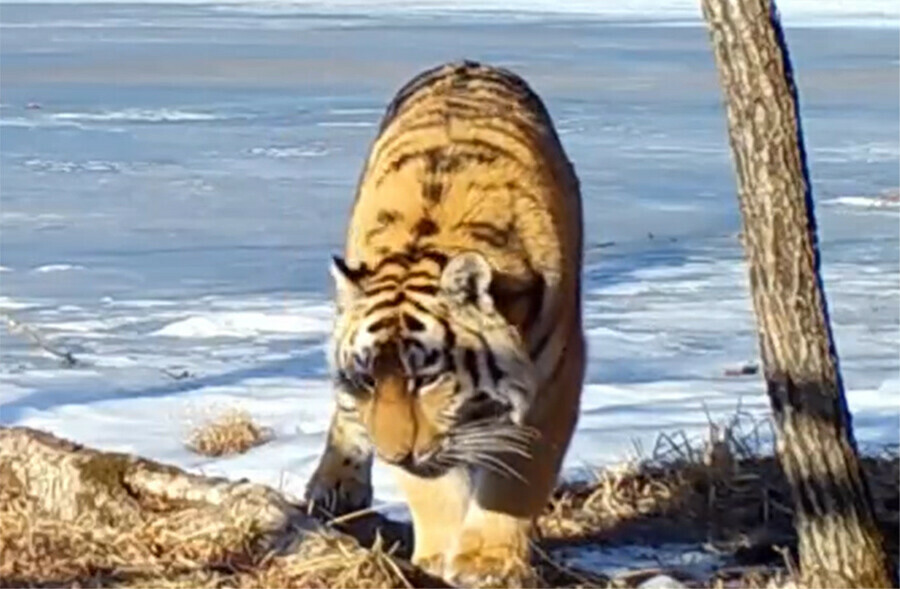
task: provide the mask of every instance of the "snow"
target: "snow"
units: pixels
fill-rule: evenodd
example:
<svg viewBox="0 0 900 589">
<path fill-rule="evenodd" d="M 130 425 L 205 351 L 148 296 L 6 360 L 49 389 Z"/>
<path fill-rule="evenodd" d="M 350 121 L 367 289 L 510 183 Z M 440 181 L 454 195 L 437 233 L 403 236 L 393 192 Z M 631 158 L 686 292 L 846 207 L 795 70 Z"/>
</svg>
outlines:
<svg viewBox="0 0 900 589">
<path fill-rule="evenodd" d="M 32 271 L 36 273 L 43 274 L 79 270 L 84 269 L 83 266 L 68 264 L 47 264 L 34 268 Z"/>
<path fill-rule="evenodd" d="M 900 208 L 900 199 L 893 199 L 865 196 L 844 196 L 835 198 L 825 201 L 825 204 L 832 205 L 841 205 L 849 207 L 857 207 L 869 209 L 896 209 Z"/>
<path fill-rule="evenodd" d="M 251 148 L 248 152 L 250 155 L 273 158 L 293 158 L 320 157 L 328 155 L 328 149 L 324 147 L 310 146 L 311 147 L 297 146 L 290 146 L 286 147 L 257 147 Z"/>
<path fill-rule="evenodd" d="M 295 315 L 290 315 L 253 312 L 227 312 L 214 315 L 196 315 L 170 323 L 150 335 L 184 338 L 249 337 L 262 334 L 279 334 L 290 337 L 300 334 L 314 334 L 323 336 L 330 332 L 331 321 L 326 318 L 316 319 L 317 310 L 315 307 L 301 307 L 303 311 Z"/>
<path fill-rule="evenodd" d="M 709 419 L 729 419 L 738 409 L 759 420 L 769 412 L 760 375 L 728 376 L 758 362 L 756 335 L 740 243 L 734 181 L 717 82 L 704 29 L 671 22 L 613 22 L 613 10 L 685 19 L 689 3 L 570 3 L 559 9 L 592 12 L 578 18 L 522 12 L 519 18 L 452 10 L 438 18 L 362 16 L 333 2 L 323 14 L 300 2 L 232 5 L 4 5 L 0 49 L 4 57 L 0 168 L 2 178 L 0 312 L 36 330 L 48 346 L 71 352 L 80 362 L 70 369 L 17 334 L 0 330 L 0 423 L 38 427 L 98 448 L 134 452 L 199 472 L 251 478 L 299 497 L 323 446 L 332 404 L 324 350 L 332 319 L 328 259 L 341 248 L 356 179 L 383 108 L 401 83 L 428 65 L 465 56 L 514 67 L 542 94 L 582 181 L 585 221 L 584 315 L 590 358 L 579 425 L 564 466 L 568 478 L 654 450 L 661 432 L 704 437 Z M 820 229 L 826 291 L 857 439 L 866 452 L 897 441 L 900 400 L 900 210 L 890 196 L 898 187 L 897 30 L 848 27 L 856 18 L 885 23 L 894 9 L 886 3 L 782 2 L 785 15 L 819 11 L 841 30 L 810 25 L 788 32 L 798 80 Z M 215 413 L 242 408 L 275 433 L 274 440 L 237 457 L 207 458 L 193 454 L 183 445 L 191 426 Z M 387 471 L 375 469 L 376 502 L 401 518 L 400 495 Z M 647 555 L 599 549 L 572 558 L 608 558 L 631 568 Z M 548 5 L 519 1 L 516 9 L 537 11 Z M 771 442 L 764 426 L 760 444 Z"/>
<path fill-rule="evenodd" d="M 95 112 L 64 112 L 51 114 L 50 118 L 54 120 L 69 121 L 95 121 L 102 122 L 107 121 L 122 122 L 177 122 L 210 121 L 218 119 L 215 115 L 206 113 L 194 112 L 163 108 L 164 109 L 129 109 Z"/>
</svg>

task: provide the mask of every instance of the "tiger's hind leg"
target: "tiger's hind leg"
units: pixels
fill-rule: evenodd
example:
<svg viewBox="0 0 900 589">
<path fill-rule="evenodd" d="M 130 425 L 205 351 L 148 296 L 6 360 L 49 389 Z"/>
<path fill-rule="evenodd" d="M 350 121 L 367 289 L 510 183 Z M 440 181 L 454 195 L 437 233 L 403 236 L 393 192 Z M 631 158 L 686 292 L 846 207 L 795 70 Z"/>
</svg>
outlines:
<svg viewBox="0 0 900 589">
<path fill-rule="evenodd" d="M 337 516 L 368 508 L 372 501 L 372 491 L 371 476 L 373 452 L 364 428 L 357 420 L 354 412 L 341 408 L 340 402 L 332 417 L 327 437 L 326 446 L 317 468 L 306 485 L 305 499 L 333 516 Z"/>
</svg>

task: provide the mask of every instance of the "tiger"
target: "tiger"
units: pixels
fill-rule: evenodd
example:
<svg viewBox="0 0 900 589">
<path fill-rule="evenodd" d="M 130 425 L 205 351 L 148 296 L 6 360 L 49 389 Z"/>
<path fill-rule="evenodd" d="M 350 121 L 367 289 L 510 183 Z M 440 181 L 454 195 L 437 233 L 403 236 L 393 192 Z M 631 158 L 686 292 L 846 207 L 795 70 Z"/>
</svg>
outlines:
<svg viewBox="0 0 900 589">
<path fill-rule="evenodd" d="M 333 258 L 335 320 L 328 353 L 336 400 L 324 451 L 306 489 L 306 499 L 337 515 L 367 508 L 372 502 L 371 472 L 374 456 L 389 465 L 408 504 L 414 531 L 413 563 L 453 583 L 468 586 L 518 586 L 532 582 L 529 545 L 534 520 L 547 504 L 576 424 L 585 369 L 585 343 L 581 318 L 582 212 L 579 182 L 543 102 L 522 78 L 508 70 L 468 60 L 443 64 L 416 76 L 398 91 L 386 110 L 359 179 L 348 226 L 344 256 Z"/>
</svg>

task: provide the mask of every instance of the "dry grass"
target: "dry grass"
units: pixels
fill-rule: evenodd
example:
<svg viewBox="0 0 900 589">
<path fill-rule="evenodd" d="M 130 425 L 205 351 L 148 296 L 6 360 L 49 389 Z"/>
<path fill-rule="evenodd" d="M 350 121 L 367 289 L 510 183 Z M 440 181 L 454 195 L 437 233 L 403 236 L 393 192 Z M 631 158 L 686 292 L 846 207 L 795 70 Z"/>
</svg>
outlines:
<svg viewBox="0 0 900 589">
<path fill-rule="evenodd" d="M 717 430 L 706 443 L 690 443 L 682 436 L 662 436 L 651 456 L 597 472 L 595 480 L 562 485 L 539 520 L 534 563 L 538 577 L 549 587 L 634 587 L 653 573 L 665 572 L 691 585 L 724 589 L 780 586 L 793 580 L 791 548 L 794 544 L 789 491 L 774 459 L 753 452 L 752 429 L 735 422 Z M 189 525 L 192 512 L 188 504 L 147 505 L 138 524 L 103 520 L 87 516 L 79 521 L 64 521 L 44 516 L 14 488 L 0 488 L 0 586 L 237 587 L 437 587 L 442 583 L 414 568 L 405 560 L 410 551 L 410 531 L 405 525 L 385 521 L 376 514 L 362 515 L 312 533 L 296 530 L 297 545 L 275 551 L 263 543 L 253 521 L 234 513 L 227 525 L 212 532 Z M 555 549 L 599 542 L 607 546 L 623 543 L 659 543 L 668 541 L 700 543 L 729 557 L 729 565 L 708 578 L 692 579 L 677 571 L 634 571 L 613 580 L 569 568 L 553 556 Z M 897 555 L 899 462 L 895 448 L 880 457 L 864 459 L 879 518 L 883 525 L 891 554 Z M 339 532 L 352 532 L 357 539 Z"/>
<path fill-rule="evenodd" d="M 412 587 L 411 578 L 419 585 L 435 586 L 409 565 L 391 556 L 380 542 L 366 549 L 351 537 L 324 529 L 316 532 L 297 532 L 297 538 L 304 538 L 295 551 L 260 550 L 259 535 L 252 520 L 236 517 L 225 529 L 226 533 L 198 530 L 185 534 L 191 511 L 169 506 L 169 511 L 147 511 L 143 522 L 136 526 L 121 527 L 113 523 L 104 524 L 88 516 L 71 522 L 40 516 L 24 497 L 2 493 L 0 500 L 0 587 L 171 587 L 176 588 L 337 587 Z"/>
<path fill-rule="evenodd" d="M 689 586 L 748 587 L 780 586 L 787 582 L 799 583 L 795 567 L 796 545 L 790 489 L 774 456 L 761 453 L 762 445 L 759 431 L 769 423 L 739 412 L 728 424 L 710 426 L 710 438 L 701 442 L 688 440 L 683 433 L 659 436 L 651 456 L 597 471 L 592 481 L 564 484 L 555 493 L 546 512 L 537 521 L 544 546 L 553 547 L 592 544 L 638 544 L 653 545 L 664 542 L 695 542 L 726 558 L 730 564 L 707 579 L 690 579 Z M 861 459 L 888 551 L 897 567 L 900 488 L 900 458 L 896 447 L 889 447 L 879 455 Z M 622 578 L 610 580 L 614 586 L 635 586 L 641 577 L 641 570 Z"/>
<path fill-rule="evenodd" d="M 273 435 L 272 431 L 255 423 L 247 411 L 231 410 L 195 428 L 190 434 L 186 444 L 189 449 L 199 454 L 212 457 L 236 454 L 241 454 L 272 439 Z"/>
</svg>

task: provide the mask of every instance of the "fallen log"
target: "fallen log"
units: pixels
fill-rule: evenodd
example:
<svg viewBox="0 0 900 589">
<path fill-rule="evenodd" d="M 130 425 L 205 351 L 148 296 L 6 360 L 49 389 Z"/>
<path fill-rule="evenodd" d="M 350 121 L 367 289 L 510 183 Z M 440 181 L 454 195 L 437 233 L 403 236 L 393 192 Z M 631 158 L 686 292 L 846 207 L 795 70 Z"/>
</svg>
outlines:
<svg viewBox="0 0 900 589">
<path fill-rule="evenodd" d="M 380 544 L 364 549 L 355 539 L 317 521 L 272 488 L 257 484 L 191 474 L 178 468 L 127 454 L 97 451 L 31 428 L 0 428 L 0 586 L 190 586 L 194 587 L 333 586 L 411 586 L 410 579 L 422 575 L 404 561 L 392 557 Z"/>
</svg>

